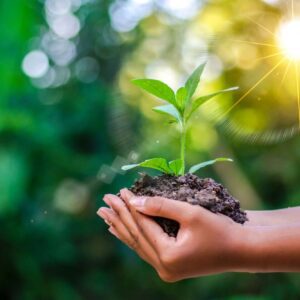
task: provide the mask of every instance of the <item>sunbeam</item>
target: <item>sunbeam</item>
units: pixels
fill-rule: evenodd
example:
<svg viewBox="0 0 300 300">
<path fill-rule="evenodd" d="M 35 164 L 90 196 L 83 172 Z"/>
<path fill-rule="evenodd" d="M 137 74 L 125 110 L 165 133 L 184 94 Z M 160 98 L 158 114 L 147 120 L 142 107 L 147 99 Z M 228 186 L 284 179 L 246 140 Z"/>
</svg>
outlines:
<svg viewBox="0 0 300 300">
<path fill-rule="evenodd" d="M 280 52 L 275 52 L 269 55 L 260 57 L 255 60 L 256 61 L 264 60 L 265 59 L 280 56 L 284 57 L 263 76 L 246 92 L 224 113 L 221 117 L 228 114 L 238 105 L 258 86 L 276 70 L 284 61 L 288 62 L 286 67 L 280 84 L 282 85 L 286 79 L 289 72 L 292 64 L 295 68 L 295 73 L 297 90 L 298 122 L 299 130 L 300 128 L 300 87 L 299 78 L 300 48 L 300 42 L 299 38 L 300 34 L 300 18 L 295 18 L 294 4 L 294 0 L 291 0 L 291 18 L 286 21 L 281 23 L 276 31 L 273 32 L 268 28 L 262 24 L 250 17 L 247 17 L 250 21 L 272 36 L 275 37 L 274 44 L 268 43 L 263 43 L 254 41 L 238 40 L 233 40 L 236 42 L 245 43 L 264 47 L 279 48 Z"/>
<path fill-rule="evenodd" d="M 247 17 L 249 20 L 264 30 L 273 36 L 275 37 L 277 36 L 273 33 L 275 32 L 273 32 L 263 25 L 257 22 L 250 17 Z"/>
<path fill-rule="evenodd" d="M 285 71 L 280 84 L 281 86 L 283 84 L 287 76 L 291 65 L 291 61 L 289 61 L 287 66 L 286 67 Z"/>
<path fill-rule="evenodd" d="M 243 40 L 242 36 L 237 36 L 228 40 L 234 43 L 242 43 L 257 46 L 253 55 L 249 55 L 249 60 L 253 63 L 252 68 L 257 65 L 256 62 L 270 59 L 269 64 L 264 74 L 251 86 L 247 90 L 243 91 L 241 96 L 229 106 L 225 104 L 224 106 L 212 111 L 217 124 L 228 134 L 241 138 L 247 142 L 269 144 L 285 141 L 300 133 L 300 40 L 300 16 L 295 11 L 295 2 L 293 0 L 284 2 L 288 5 L 288 11 L 281 20 L 277 19 L 277 26 L 271 29 L 267 22 L 262 24 L 257 19 L 252 16 L 246 17 L 250 22 L 256 25 L 258 29 L 268 33 L 270 36 L 260 40 L 255 40 L 250 35 L 250 40 Z M 281 97 L 287 97 L 292 98 L 294 103 L 297 97 L 297 115 L 295 109 L 291 112 L 293 121 L 295 111 L 295 123 L 287 128 L 281 129 L 267 130 L 262 123 L 256 123 L 254 127 L 240 124 L 240 118 L 243 112 L 247 113 L 254 109 L 246 106 L 235 114 L 230 114 L 242 101 L 251 96 L 252 92 L 270 76 L 276 72 L 276 86 L 281 92 L 285 88 L 287 92 Z M 279 119 L 273 124 L 276 126 L 284 123 L 286 119 Z M 243 69 L 243 64 L 242 66 L 236 58 L 236 67 Z M 289 112 L 290 106 L 283 111 L 284 115 Z M 261 95 L 267 95 L 267 89 L 262 91 Z M 245 54 L 242 51 L 241 55 Z M 256 125 L 258 126 L 256 131 Z"/>
<path fill-rule="evenodd" d="M 233 40 L 231 41 L 237 42 L 251 44 L 255 45 L 264 46 L 275 48 L 279 48 L 275 45 L 266 43 L 262 43 L 250 41 L 242 40 Z"/>
<path fill-rule="evenodd" d="M 225 115 L 227 115 L 233 109 L 243 100 L 260 84 L 268 77 L 283 63 L 284 59 L 283 59 L 278 63 L 269 71 L 253 85 L 248 91 L 233 104 L 224 114 Z"/>
<path fill-rule="evenodd" d="M 256 61 L 264 60 L 265 59 L 270 58 L 281 55 L 281 52 L 276 52 L 278 53 L 271 54 L 266 56 L 260 57 L 255 60 Z"/>
</svg>

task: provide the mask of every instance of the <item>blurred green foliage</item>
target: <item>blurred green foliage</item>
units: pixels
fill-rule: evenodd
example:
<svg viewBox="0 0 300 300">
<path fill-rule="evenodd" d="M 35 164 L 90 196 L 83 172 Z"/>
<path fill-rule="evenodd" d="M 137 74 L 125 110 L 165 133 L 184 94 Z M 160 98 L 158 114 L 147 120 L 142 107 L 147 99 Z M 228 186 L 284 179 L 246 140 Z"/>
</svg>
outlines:
<svg viewBox="0 0 300 300">
<path fill-rule="evenodd" d="M 202 59 L 208 59 L 211 70 L 203 84 L 204 92 L 233 85 L 241 85 L 241 96 L 268 70 L 276 63 L 276 59 L 258 60 L 263 56 L 271 54 L 267 47 L 237 42 L 237 40 L 272 42 L 272 37 L 246 17 L 251 16 L 273 31 L 280 19 L 289 13 L 285 1 L 234 0 L 194 1 L 139 1 L 81 0 L 14 1 L 2 0 L 0 4 L 1 43 L 0 130 L 0 246 L 0 299 L 7 299 L 164 299 L 300 299 L 299 276 L 288 274 L 228 274 L 190 280 L 170 285 L 160 281 L 153 270 L 138 259 L 134 253 L 108 234 L 106 226 L 96 215 L 103 193 L 116 192 L 122 187 L 131 185 L 135 177 L 135 173 L 121 174 L 119 168 L 124 163 L 164 152 L 170 159 L 178 151 L 177 134 L 173 129 L 167 135 L 151 110 L 154 101 L 130 86 L 129 80 L 136 77 L 149 76 L 168 81 L 171 86 L 181 82 Z M 224 112 L 236 99 L 229 97 L 218 98 L 204 109 L 195 119 L 195 128 L 189 131 L 190 147 L 189 164 L 218 155 L 234 157 L 235 164 L 205 170 L 202 176 L 212 176 L 224 182 L 246 208 L 276 208 L 300 204 L 300 140 L 293 132 L 281 130 L 296 125 L 296 100 L 293 73 L 289 72 L 282 86 L 277 84 L 285 69 L 280 70 L 259 87 L 225 119 L 219 120 L 214 112 Z M 248 133 L 256 134 L 257 140 L 247 138 Z M 33 51 L 39 51 L 37 56 L 28 56 Z"/>
</svg>

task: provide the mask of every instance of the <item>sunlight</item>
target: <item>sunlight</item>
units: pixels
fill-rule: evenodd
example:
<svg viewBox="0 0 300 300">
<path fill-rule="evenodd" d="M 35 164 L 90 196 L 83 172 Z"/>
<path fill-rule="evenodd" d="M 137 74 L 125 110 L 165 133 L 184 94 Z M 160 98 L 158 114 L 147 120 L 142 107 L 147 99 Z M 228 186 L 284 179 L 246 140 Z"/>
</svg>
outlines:
<svg viewBox="0 0 300 300">
<path fill-rule="evenodd" d="M 299 40 L 300 33 L 300 19 L 294 19 L 289 21 L 282 24 L 279 29 L 277 35 L 279 47 L 281 48 L 283 53 L 289 60 L 300 61 L 300 38 Z"/>
</svg>

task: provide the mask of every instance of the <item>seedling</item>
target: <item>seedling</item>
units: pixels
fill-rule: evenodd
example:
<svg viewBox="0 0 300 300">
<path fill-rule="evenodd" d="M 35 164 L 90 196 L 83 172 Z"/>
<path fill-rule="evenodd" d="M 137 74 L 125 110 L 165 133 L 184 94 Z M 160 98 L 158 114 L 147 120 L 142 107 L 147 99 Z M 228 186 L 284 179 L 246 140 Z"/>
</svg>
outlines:
<svg viewBox="0 0 300 300">
<path fill-rule="evenodd" d="M 134 79 L 132 82 L 137 86 L 151 94 L 167 102 L 168 104 L 154 107 L 153 110 L 158 113 L 162 114 L 171 118 L 172 123 L 178 123 L 180 130 L 180 158 L 169 162 L 164 158 L 156 158 L 148 159 L 140 163 L 123 166 L 121 170 L 129 170 L 138 167 L 143 167 L 158 170 L 166 174 L 175 175 L 175 176 L 184 175 L 186 171 L 186 141 L 187 125 L 194 113 L 205 103 L 209 100 L 218 95 L 234 91 L 238 89 L 238 87 L 234 87 L 218 91 L 208 95 L 202 96 L 196 99 L 192 99 L 198 86 L 205 67 L 205 63 L 199 66 L 191 75 L 187 80 L 184 86 L 179 88 L 175 93 L 168 85 L 161 81 L 153 79 Z M 200 169 L 218 162 L 232 162 L 233 160 L 229 158 L 217 158 L 215 159 L 204 162 L 194 165 L 189 169 L 188 173 L 195 173 Z"/>
<path fill-rule="evenodd" d="M 202 168 L 220 161 L 227 161 L 232 162 L 231 158 L 218 158 L 204 162 L 199 163 L 193 166 L 186 172 L 186 140 L 187 126 L 193 115 L 198 109 L 202 105 L 214 97 L 221 94 L 231 92 L 238 89 L 237 87 L 221 90 L 214 93 L 197 98 L 193 97 L 198 86 L 206 64 L 202 64 L 197 68 L 187 80 L 184 86 L 180 88 L 175 92 L 166 84 L 158 80 L 152 79 L 136 79 L 132 82 L 137 86 L 155 96 L 167 102 L 166 104 L 152 108 L 156 112 L 171 118 L 172 123 L 177 123 L 180 130 L 180 157 L 170 162 L 164 158 L 160 157 L 146 160 L 140 163 L 123 166 L 122 170 L 129 170 L 138 167 L 142 167 L 149 168 L 161 171 L 164 175 L 152 177 L 145 175 L 135 182 L 130 190 L 134 195 L 151 196 L 161 196 L 179 201 L 184 201 L 193 205 L 199 205 L 209 210 L 214 213 L 220 213 L 229 217 L 234 221 L 238 223 L 243 224 L 248 220 L 245 212 L 240 209 L 240 204 L 238 200 L 234 199 L 222 185 L 209 178 L 200 178 L 193 174 Z M 171 220 L 159 217 L 156 221 L 169 236 L 176 237 L 179 229 L 181 225 L 175 220 Z M 164 176 L 166 174 L 171 176 Z"/>
</svg>

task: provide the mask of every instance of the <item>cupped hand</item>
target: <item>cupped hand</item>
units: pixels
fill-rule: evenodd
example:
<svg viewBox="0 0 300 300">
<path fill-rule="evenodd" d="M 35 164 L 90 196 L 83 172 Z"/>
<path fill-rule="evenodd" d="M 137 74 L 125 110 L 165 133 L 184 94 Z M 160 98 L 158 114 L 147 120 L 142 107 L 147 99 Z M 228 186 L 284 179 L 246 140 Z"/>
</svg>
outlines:
<svg viewBox="0 0 300 300">
<path fill-rule="evenodd" d="M 135 197 L 128 189 L 122 189 L 121 198 L 114 195 L 105 195 L 104 201 L 110 208 L 100 208 L 98 213 L 110 226 L 109 231 L 135 251 L 139 256 L 153 266 L 164 281 L 172 282 L 187 278 L 230 271 L 234 271 L 236 260 L 235 255 L 241 246 L 240 242 L 243 231 L 243 226 L 234 222 L 229 218 L 223 215 L 217 215 L 199 206 L 193 206 L 189 204 L 160 197 Z M 165 217 L 176 221 L 181 225 L 176 238 L 168 236 L 157 223 L 150 216 Z"/>
</svg>

